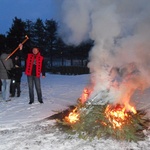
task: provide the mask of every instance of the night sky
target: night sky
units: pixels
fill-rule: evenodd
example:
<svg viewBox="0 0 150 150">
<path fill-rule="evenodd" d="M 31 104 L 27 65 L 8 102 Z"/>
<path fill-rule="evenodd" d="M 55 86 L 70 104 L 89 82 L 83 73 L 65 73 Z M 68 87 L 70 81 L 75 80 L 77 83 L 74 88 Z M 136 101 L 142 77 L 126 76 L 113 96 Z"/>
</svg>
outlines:
<svg viewBox="0 0 150 150">
<path fill-rule="evenodd" d="M 57 20 L 59 15 L 58 11 L 60 4 L 58 7 L 57 3 L 60 1 L 58 0 L 0 0 L 0 34 L 5 34 L 8 30 L 9 32 L 9 27 L 10 29 L 13 22 L 13 19 L 16 17 L 23 20 L 23 21 L 30 20 L 34 21 L 38 18 L 42 19 L 44 21 L 47 19 L 52 19 Z"/>
</svg>

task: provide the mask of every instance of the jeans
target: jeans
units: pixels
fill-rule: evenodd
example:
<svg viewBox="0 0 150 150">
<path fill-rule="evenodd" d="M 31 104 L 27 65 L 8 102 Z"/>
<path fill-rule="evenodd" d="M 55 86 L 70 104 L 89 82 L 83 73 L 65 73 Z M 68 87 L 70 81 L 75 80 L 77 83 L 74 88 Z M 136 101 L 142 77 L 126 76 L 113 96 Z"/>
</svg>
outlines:
<svg viewBox="0 0 150 150">
<path fill-rule="evenodd" d="M 1 79 L 2 83 L 2 96 L 3 100 L 7 101 L 8 99 L 9 101 L 10 91 L 10 87 L 11 79 Z"/>
<path fill-rule="evenodd" d="M 34 85 L 37 93 L 38 101 L 41 102 L 42 102 L 42 94 L 41 87 L 40 78 L 38 78 L 35 76 L 27 76 L 29 90 L 29 94 L 30 102 L 33 103 L 34 101 Z"/>
</svg>

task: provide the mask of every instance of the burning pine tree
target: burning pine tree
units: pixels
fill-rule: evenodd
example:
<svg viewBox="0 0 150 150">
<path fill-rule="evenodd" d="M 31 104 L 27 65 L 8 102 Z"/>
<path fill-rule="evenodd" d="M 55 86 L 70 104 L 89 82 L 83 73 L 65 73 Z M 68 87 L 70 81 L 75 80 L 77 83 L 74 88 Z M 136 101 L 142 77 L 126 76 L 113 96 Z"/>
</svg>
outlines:
<svg viewBox="0 0 150 150">
<path fill-rule="evenodd" d="M 74 134 L 78 133 L 79 137 L 85 139 L 92 139 L 95 137 L 101 138 L 104 137 L 113 137 L 113 138 L 121 140 L 134 141 L 142 140 L 145 136 L 143 132 L 143 130 L 148 129 L 149 124 L 149 120 L 145 117 L 146 113 L 145 112 L 141 110 L 136 112 L 135 114 L 131 112 L 126 112 L 125 107 L 118 104 L 114 106 L 109 104 L 103 105 L 87 105 L 89 106 L 79 104 L 73 109 L 71 109 L 62 115 L 64 117 L 57 118 L 57 125 L 62 129 L 67 129 L 66 131 L 70 133 L 74 133 Z"/>
<path fill-rule="evenodd" d="M 120 85 L 120 79 L 113 76 L 113 82 L 111 82 L 112 86 L 107 90 L 103 90 L 91 98 L 92 88 L 84 88 L 81 98 L 78 99 L 78 104 L 74 107 L 62 113 L 61 117 L 57 118 L 57 125 L 63 129 L 63 127 L 67 127 L 67 131 L 74 134 L 78 133 L 79 137 L 85 139 L 89 138 L 92 139 L 95 137 L 101 138 L 102 137 L 112 137 L 120 140 L 135 141 L 142 140 L 145 136 L 142 130 L 147 130 L 149 126 L 149 120 L 146 116 L 146 112 L 143 110 L 136 110 L 135 107 L 131 106 L 129 103 L 131 97 L 134 92 L 141 84 L 140 81 L 137 85 L 133 84 L 138 81 L 139 77 L 135 71 L 134 74 L 129 76 L 127 73 L 129 79 L 125 78 L 126 82 L 122 81 Z M 112 90 L 112 87 L 115 92 L 117 96 L 117 101 L 114 103 L 106 102 L 106 99 L 110 99 L 109 95 Z M 117 72 L 116 67 L 115 70 L 111 70 L 111 73 Z"/>
</svg>

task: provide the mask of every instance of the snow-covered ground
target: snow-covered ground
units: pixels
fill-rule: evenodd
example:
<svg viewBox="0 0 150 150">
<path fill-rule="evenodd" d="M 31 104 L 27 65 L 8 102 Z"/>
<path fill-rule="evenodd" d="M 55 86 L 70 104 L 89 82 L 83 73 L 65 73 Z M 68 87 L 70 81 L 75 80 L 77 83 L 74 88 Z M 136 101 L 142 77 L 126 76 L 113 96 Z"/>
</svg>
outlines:
<svg viewBox="0 0 150 150">
<path fill-rule="evenodd" d="M 150 146 L 150 133 L 146 132 L 147 137 L 144 141 L 140 141 L 136 143 L 132 142 L 125 142 L 117 141 L 113 139 L 96 139 L 92 141 L 84 140 L 80 139 L 76 136 L 72 136 L 61 132 L 54 126 L 55 120 L 46 120 L 46 118 L 54 114 L 67 108 L 71 105 L 75 105 L 77 100 L 81 95 L 83 89 L 87 84 L 89 80 L 89 75 L 81 75 L 71 76 L 47 74 L 47 78 L 41 79 L 44 104 L 40 104 L 35 97 L 35 104 L 29 105 L 27 80 L 24 74 L 22 78 L 21 89 L 22 89 L 21 96 L 12 98 L 10 102 L 4 102 L 0 97 L 0 150 L 148 150 Z M 133 97 L 133 101 L 138 108 L 142 108 L 147 109 L 148 115 L 150 114 L 150 106 L 149 101 L 150 93 L 150 89 L 148 89 L 142 93 L 136 93 Z"/>
</svg>

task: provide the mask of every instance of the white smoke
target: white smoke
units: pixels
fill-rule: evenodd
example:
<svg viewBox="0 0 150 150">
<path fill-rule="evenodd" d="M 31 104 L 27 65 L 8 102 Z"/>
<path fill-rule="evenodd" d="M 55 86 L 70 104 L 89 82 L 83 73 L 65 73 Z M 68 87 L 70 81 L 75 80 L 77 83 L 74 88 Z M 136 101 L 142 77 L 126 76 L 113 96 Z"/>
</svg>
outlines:
<svg viewBox="0 0 150 150">
<path fill-rule="evenodd" d="M 109 88 L 110 84 L 110 77 L 109 75 L 111 67 L 121 67 L 133 62 L 137 65 L 141 73 L 140 77 L 136 81 L 140 80 L 140 83 L 144 89 L 149 86 L 150 82 L 150 76 L 149 78 L 150 70 L 150 7 L 150 0 L 86 0 L 62 0 L 62 10 L 61 14 L 62 22 L 62 29 L 61 33 L 66 43 L 78 44 L 85 40 L 89 38 L 94 40 L 94 46 L 91 51 L 89 55 L 89 62 L 88 66 L 91 72 L 91 81 L 94 86 L 94 91 L 92 95 L 93 96 L 100 91 L 104 90 Z M 139 88 L 139 82 L 131 82 L 130 87 L 134 83 L 134 89 Z M 113 90 L 109 93 L 116 95 Z M 145 82 L 147 84 L 145 87 Z"/>
<path fill-rule="evenodd" d="M 89 39 L 88 35 L 90 31 L 90 17 L 91 8 L 90 6 L 91 0 L 84 0 L 78 1 L 80 0 L 75 1 L 71 0 L 64 0 L 62 4 L 62 9 L 61 16 L 63 25 L 61 26 L 62 28 L 61 33 L 63 37 L 64 40 L 68 43 L 78 44 L 82 41 L 87 39 L 88 37 Z"/>
</svg>

